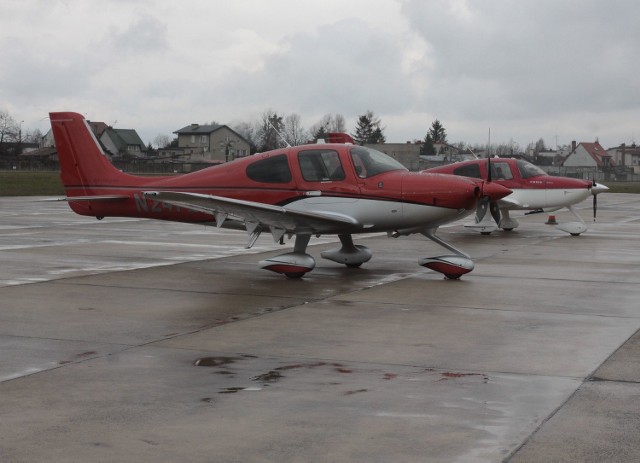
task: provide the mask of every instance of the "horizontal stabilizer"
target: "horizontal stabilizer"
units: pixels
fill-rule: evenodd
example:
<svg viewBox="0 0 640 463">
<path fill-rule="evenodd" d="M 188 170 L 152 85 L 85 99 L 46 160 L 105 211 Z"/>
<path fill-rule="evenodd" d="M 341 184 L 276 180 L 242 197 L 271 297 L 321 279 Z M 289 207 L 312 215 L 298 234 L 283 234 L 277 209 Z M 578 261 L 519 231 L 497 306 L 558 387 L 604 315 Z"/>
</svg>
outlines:
<svg viewBox="0 0 640 463">
<path fill-rule="evenodd" d="M 75 202 L 98 201 L 116 201 L 129 199 L 129 196 L 123 195 L 96 195 L 94 196 L 75 196 L 71 197 L 57 198 L 46 199 L 43 201 L 58 201 Z"/>
<path fill-rule="evenodd" d="M 61 199 L 68 201 L 110 201 L 125 200 L 131 198 L 125 195 L 96 195 L 94 196 L 80 196 L 68 197 Z"/>
</svg>

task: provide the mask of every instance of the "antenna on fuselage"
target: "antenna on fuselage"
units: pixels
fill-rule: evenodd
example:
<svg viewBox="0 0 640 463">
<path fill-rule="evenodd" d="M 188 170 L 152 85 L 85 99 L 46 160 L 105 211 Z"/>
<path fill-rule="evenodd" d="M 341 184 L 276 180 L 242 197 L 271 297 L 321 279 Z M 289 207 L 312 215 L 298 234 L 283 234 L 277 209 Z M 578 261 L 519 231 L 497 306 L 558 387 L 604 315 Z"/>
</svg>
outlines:
<svg viewBox="0 0 640 463">
<path fill-rule="evenodd" d="M 285 143 L 288 148 L 292 147 L 291 146 L 286 139 L 276 128 L 271 122 L 271 121 L 267 119 L 267 122 L 271 127 L 277 134 Z"/>
</svg>

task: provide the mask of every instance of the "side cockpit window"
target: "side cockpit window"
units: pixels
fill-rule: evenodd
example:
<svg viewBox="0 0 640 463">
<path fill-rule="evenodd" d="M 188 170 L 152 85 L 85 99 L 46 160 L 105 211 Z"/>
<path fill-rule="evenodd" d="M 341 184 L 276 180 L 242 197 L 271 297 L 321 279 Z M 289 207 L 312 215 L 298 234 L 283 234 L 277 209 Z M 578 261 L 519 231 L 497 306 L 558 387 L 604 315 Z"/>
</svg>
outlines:
<svg viewBox="0 0 640 463">
<path fill-rule="evenodd" d="M 458 176 L 462 176 L 474 178 L 482 178 L 479 166 L 477 163 L 471 163 L 473 164 L 464 165 L 457 168 L 453 170 L 453 174 Z"/>
<path fill-rule="evenodd" d="M 287 156 L 284 154 L 280 155 L 276 155 L 265 159 L 259 160 L 247 166 L 246 171 L 247 176 L 252 180 L 263 183 L 289 183 L 292 179 Z"/>
<path fill-rule="evenodd" d="M 491 162 L 492 179 L 497 180 L 509 180 L 513 179 L 513 177 L 510 166 L 507 162 Z"/>
<path fill-rule="evenodd" d="M 379 174 L 396 170 L 408 170 L 402 164 L 389 156 L 383 153 L 373 149 L 358 146 L 350 149 L 350 153 L 354 168 L 359 178 L 368 178 Z"/>
<path fill-rule="evenodd" d="M 538 176 L 544 176 L 549 175 L 539 167 L 528 162 L 521 160 L 517 160 L 517 166 L 520 173 L 521 177 L 525 179 Z"/>
<path fill-rule="evenodd" d="M 298 159 L 302 175 L 305 180 L 310 182 L 329 181 L 339 181 L 345 179 L 345 173 L 340 161 L 338 152 L 331 150 L 306 150 L 298 153 Z"/>
</svg>

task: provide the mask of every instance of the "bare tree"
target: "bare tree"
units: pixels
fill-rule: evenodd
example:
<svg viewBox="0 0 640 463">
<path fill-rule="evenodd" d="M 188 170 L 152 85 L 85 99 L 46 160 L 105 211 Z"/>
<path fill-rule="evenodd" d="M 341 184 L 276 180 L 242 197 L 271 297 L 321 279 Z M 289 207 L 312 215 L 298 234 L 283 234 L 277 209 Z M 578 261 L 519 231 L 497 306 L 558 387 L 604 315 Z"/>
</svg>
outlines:
<svg viewBox="0 0 640 463">
<path fill-rule="evenodd" d="M 303 144 L 308 140 L 309 136 L 308 132 L 304 128 L 301 123 L 301 117 L 297 114 L 293 113 L 284 117 L 283 126 L 283 135 L 287 141 L 291 146 L 295 146 Z"/>
<path fill-rule="evenodd" d="M 13 142 L 18 141 L 19 135 L 19 126 L 13 118 L 8 112 L 4 111 L 0 111 L 0 143 L 7 142 Z"/>
<path fill-rule="evenodd" d="M 253 154 L 257 152 L 257 147 L 258 143 L 257 134 L 259 124 L 254 122 L 255 123 L 246 122 L 242 121 L 233 123 L 232 129 L 242 136 L 246 140 L 247 140 L 250 146 L 250 153 Z"/>
<path fill-rule="evenodd" d="M 275 111 L 269 109 L 262 114 L 256 132 L 257 147 L 260 152 L 268 151 L 283 147 L 285 146 L 285 142 L 281 137 L 283 130 L 283 116 L 279 116 Z"/>
<path fill-rule="evenodd" d="M 153 140 L 153 144 L 157 149 L 164 148 L 168 147 L 171 143 L 171 139 L 168 135 L 164 134 L 158 134 Z"/>
<path fill-rule="evenodd" d="M 511 157 L 514 155 L 519 154 L 521 150 L 519 144 L 515 142 L 511 139 L 508 143 L 505 142 L 494 145 L 491 146 L 491 152 L 496 155 L 502 157 Z"/>
<path fill-rule="evenodd" d="M 35 143 L 39 144 L 40 143 L 43 136 L 42 132 L 38 129 L 36 128 L 35 130 L 31 131 L 27 131 L 25 135 L 23 136 L 22 137 L 22 141 L 29 143 Z"/>
<path fill-rule="evenodd" d="M 320 121 L 313 125 L 309 130 L 312 139 L 325 138 L 327 133 L 334 132 L 342 132 L 347 133 L 346 124 L 344 116 L 340 114 L 336 114 L 328 113 L 323 116 Z"/>
</svg>

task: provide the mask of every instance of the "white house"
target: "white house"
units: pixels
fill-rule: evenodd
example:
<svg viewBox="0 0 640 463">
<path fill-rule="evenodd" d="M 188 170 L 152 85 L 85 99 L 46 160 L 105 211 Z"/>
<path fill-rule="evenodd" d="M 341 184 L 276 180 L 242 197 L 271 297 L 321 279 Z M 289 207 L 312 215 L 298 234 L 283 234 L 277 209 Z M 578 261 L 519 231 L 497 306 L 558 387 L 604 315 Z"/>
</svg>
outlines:
<svg viewBox="0 0 640 463">
<path fill-rule="evenodd" d="M 607 151 L 617 165 L 627 167 L 633 168 L 634 173 L 640 173 L 640 148 L 635 145 L 635 143 L 630 146 L 626 146 L 623 142 L 619 147 L 612 148 Z"/>
<path fill-rule="evenodd" d="M 564 161 L 562 165 L 566 167 L 584 167 L 603 168 L 614 167 L 616 163 L 603 147 L 597 141 L 593 143 L 583 142 L 575 146 L 575 140 L 571 145 L 575 147 Z"/>
</svg>

